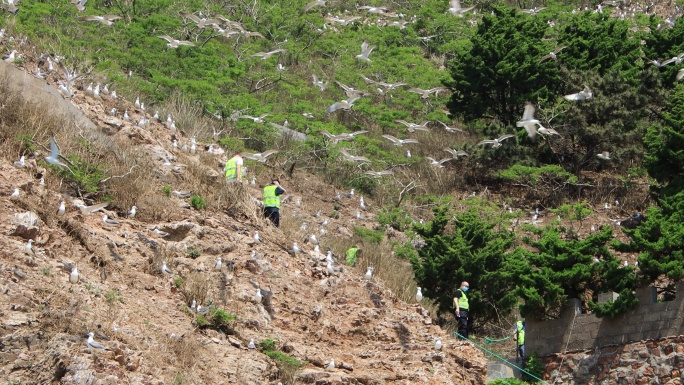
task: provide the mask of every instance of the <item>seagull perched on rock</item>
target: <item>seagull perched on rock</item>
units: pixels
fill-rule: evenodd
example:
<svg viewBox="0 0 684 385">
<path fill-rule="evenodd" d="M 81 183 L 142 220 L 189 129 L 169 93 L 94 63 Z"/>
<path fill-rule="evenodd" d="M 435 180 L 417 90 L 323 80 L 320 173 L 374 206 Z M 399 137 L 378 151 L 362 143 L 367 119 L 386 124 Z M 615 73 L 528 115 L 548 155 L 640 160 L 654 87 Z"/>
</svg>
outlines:
<svg viewBox="0 0 684 385">
<path fill-rule="evenodd" d="M 396 146 L 402 146 L 405 144 L 418 144 L 419 142 L 415 139 L 410 138 L 408 139 L 399 139 L 391 135 L 387 134 L 383 135 L 382 136 L 382 137 L 389 140 Z"/>
<path fill-rule="evenodd" d="M 18 168 L 23 168 L 25 165 L 25 156 L 23 155 L 21 155 L 19 160 L 14 162 L 14 166 Z"/>
<path fill-rule="evenodd" d="M 166 261 L 163 261 L 162 263 L 161 270 L 162 274 L 169 274 L 171 275 L 175 273 L 167 267 Z"/>
<path fill-rule="evenodd" d="M 415 298 L 417 302 L 418 302 L 422 301 L 423 297 L 422 291 L 421 287 L 417 287 L 417 290 Z"/>
<path fill-rule="evenodd" d="M 214 267 L 214 270 L 220 271 L 222 267 L 222 258 L 220 257 L 218 257 Z"/>
<path fill-rule="evenodd" d="M 377 46 L 375 45 L 369 45 L 368 41 L 364 41 L 361 45 L 361 54 L 354 56 L 358 59 L 369 62 L 371 61 L 368 57 L 373 50 Z"/>
<path fill-rule="evenodd" d="M 260 288 L 257 288 L 255 293 L 254 300 L 257 303 L 261 303 L 263 297 Z"/>
<path fill-rule="evenodd" d="M 59 206 L 57 212 L 58 215 L 62 215 L 65 214 L 65 202 L 63 201 L 61 201 Z"/>
<path fill-rule="evenodd" d="M 259 243 L 263 241 L 259 234 L 259 232 L 255 230 L 253 238 L 255 242 Z"/>
<path fill-rule="evenodd" d="M 177 48 L 182 45 L 189 46 L 196 46 L 195 44 L 189 41 L 175 39 L 167 35 L 156 36 L 167 41 L 167 47 L 172 48 Z"/>
<path fill-rule="evenodd" d="M 19 188 L 15 188 L 10 196 L 12 198 L 16 198 L 20 196 L 20 190 Z"/>
<path fill-rule="evenodd" d="M 127 214 L 129 218 L 134 218 L 137 212 L 137 208 L 134 204 L 130 210 L 129 210 Z"/>
<path fill-rule="evenodd" d="M 366 273 L 365 273 L 364 277 L 366 280 L 370 280 L 372 277 L 373 272 L 374 270 L 373 266 L 369 266 Z"/>
<path fill-rule="evenodd" d="M 486 139 L 479 142 L 478 145 L 481 145 L 492 144 L 492 148 L 497 148 L 501 146 L 502 145 L 502 141 L 509 138 L 514 137 L 514 135 L 512 134 L 506 134 L 491 140 Z"/>
<path fill-rule="evenodd" d="M 162 238 L 168 237 L 170 234 L 159 229 L 157 228 L 159 227 L 155 226 L 152 231 L 158 236 Z"/>
<path fill-rule="evenodd" d="M 250 340 L 247 347 L 249 348 L 247 349 L 256 349 L 256 347 L 255 343 L 253 339 L 250 339 Z"/>
<path fill-rule="evenodd" d="M 69 280 L 70 283 L 78 283 L 79 281 L 79 274 L 76 266 L 74 265 L 70 273 Z"/>
<path fill-rule="evenodd" d="M 333 370 L 335 367 L 335 363 L 334 359 L 331 359 L 329 363 L 327 364 L 326 369 L 327 370 Z"/>
<path fill-rule="evenodd" d="M 91 348 L 98 350 L 111 350 L 93 340 L 94 335 L 95 334 L 91 332 L 88 334 L 88 338 L 86 342 L 86 345 Z"/>
<path fill-rule="evenodd" d="M 442 339 L 440 338 L 436 338 L 434 346 L 435 346 L 435 350 L 440 351 L 442 348 Z"/>
<path fill-rule="evenodd" d="M 592 91 L 585 85 L 583 90 L 577 93 L 573 94 L 566 95 L 563 97 L 567 100 L 574 101 L 583 101 L 592 99 L 593 95 Z"/>
<path fill-rule="evenodd" d="M 32 246 L 32 243 L 35 241 L 32 239 L 28 239 L 27 244 L 26 242 L 25 250 L 26 254 L 32 255 L 36 255 L 36 253 Z"/>
<path fill-rule="evenodd" d="M 107 215 L 103 215 L 103 219 L 102 217 L 103 222 L 105 225 L 114 226 L 118 226 L 119 224 L 120 223 L 116 221 L 109 218 L 108 217 Z"/>
</svg>

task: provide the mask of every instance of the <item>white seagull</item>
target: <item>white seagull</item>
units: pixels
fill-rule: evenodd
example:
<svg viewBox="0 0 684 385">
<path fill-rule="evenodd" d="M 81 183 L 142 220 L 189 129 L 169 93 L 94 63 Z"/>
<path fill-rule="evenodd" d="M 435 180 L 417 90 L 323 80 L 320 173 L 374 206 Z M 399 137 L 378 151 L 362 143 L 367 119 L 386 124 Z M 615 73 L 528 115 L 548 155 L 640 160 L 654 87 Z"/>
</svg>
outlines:
<svg viewBox="0 0 684 385">
<path fill-rule="evenodd" d="M 429 160 L 431 165 L 438 168 L 444 168 L 444 163 L 454 160 L 454 158 L 445 158 L 438 161 L 433 158 L 429 157 L 426 157 L 427 160 Z"/>
<path fill-rule="evenodd" d="M 370 280 L 372 278 L 373 270 L 374 270 L 373 266 L 369 266 L 366 273 L 365 273 L 364 277 L 366 280 Z"/>
<path fill-rule="evenodd" d="M 64 167 L 73 173 L 66 164 L 59 161 L 60 154 L 60 150 L 55 140 L 54 136 L 51 136 L 50 143 L 50 147 L 51 151 L 50 156 L 47 156 L 43 159 L 47 162 L 58 167 Z"/>
<path fill-rule="evenodd" d="M 166 261 L 163 261 L 162 263 L 161 272 L 164 274 L 174 274 L 172 270 L 170 270 L 167 266 Z"/>
<path fill-rule="evenodd" d="M 373 50 L 377 46 L 375 45 L 369 45 L 368 41 L 364 41 L 361 45 L 361 54 L 354 56 L 358 59 L 370 62 L 371 61 L 368 57 Z"/>
<path fill-rule="evenodd" d="M 23 155 L 21 155 L 19 160 L 14 162 L 14 166 L 18 168 L 23 168 L 25 165 L 25 156 Z"/>
<path fill-rule="evenodd" d="M 69 278 L 69 282 L 72 283 L 78 283 L 79 281 L 79 274 L 76 266 L 74 264 L 74 266 L 71 271 Z"/>
<path fill-rule="evenodd" d="M 167 47 L 172 48 L 177 48 L 182 45 L 189 46 L 195 46 L 195 44 L 189 41 L 175 39 L 167 35 L 156 36 L 167 41 Z"/>
<path fill-rule="evenodd" d="M 88 338 L 86 342 L 87 346 L 98 350 L 110 350 L 110 349 L 94 341 L 93 336 L 94 338 L 94 333 L 90 332 L 88 335 Z"/>
<path fill-rule="evenodd" d="M 608 151 L 604 151 L 604 152 L 597 154 L 596 153 L 596 158 L 597 157 L 602 160 L 611 160 L 610 154 Z"/>
<path fill-rule="evenodd" d="M 419 142 L 415 139 L 410 139 L 412 138 L 402 140 L 388 134 L 384 134 L 386 135 L 382 135 L 382 137 L 389 140 L 396 146 L 402 146 L 405 144 L 418 144 Z"/>
<path fill-rule="evenodd" d="M 214 267 L 215 270 L 220 271 L 222 267 L 222 258 L 220 257 L 218 257 L 216 263 Z"/>
<path fill-rule="evenodd" d="M 475 7 L 466 8 L 462 8 L 459 0 L 451 0 L 450 3 L 450 7 L 447 11 L 453 15 L 455 15 L 461 17 L 463 17 L 463 13 L 467 12 L 473 9 Z"/>
<path fill-rule="evenodd" d="M 583 90 L 577 93 L 573 94 L 566 95 L 563 97 L 567 100 L 574 101 L 582 101 L 589 100 L 593 98 L 593 94 L 591 90 L 585 85 Z"/>
<path fill-rule="evenodd" d="M 116 221 L 109 218 L 108 217 L 107 215 L 103 215 L 103 219 L 102 217 L 103 222 L 105 225 L 114 226 L 118 226 L 119 224 L 120 223 Z"/>
<path fill-rule="evenodd" d="M 59 206 L 58 209 L 57 213 L 58 215 L 62 215 L 65 214 L 65 202 L 63 201 L 61 201 Z"/>
<path fill-rule="evenodd" d="M 537 132 L 536 128 L 536 124 L 540 124 L 539 120 L 534 118 L 535 106 L 531 103 L 527 103 L 525 106 L 524 112 L 521 120 L 516 122 L 516 127 L 524 127 L 527 132 L 530 139 L 535 140 Z"/>
<path fill-rule="evenodd" d="M 257 303 L 261 303 L 263 297 L 262 296 L 261 289 L 259 288 L 257 288 L 255 293 L 254 300 Z"/>
<path fill-rule="evenodd" d="M 497 148 L 501 146 L 503 140 L 510 138 L 514 136 L 513 134 L 506 134 L 491 140 L 483 140 L 478 143 L 478 145 L 481 145 L 492 144 L 492 148 Z"/>
<path fill-rule="evenodd" d="M 422 291 L 420 286 L 419 288 L 418 286 L 417 291 L 415 298 L 417 302 L 418 302 L 422 301 L 423 297 Z"/>
</svg>

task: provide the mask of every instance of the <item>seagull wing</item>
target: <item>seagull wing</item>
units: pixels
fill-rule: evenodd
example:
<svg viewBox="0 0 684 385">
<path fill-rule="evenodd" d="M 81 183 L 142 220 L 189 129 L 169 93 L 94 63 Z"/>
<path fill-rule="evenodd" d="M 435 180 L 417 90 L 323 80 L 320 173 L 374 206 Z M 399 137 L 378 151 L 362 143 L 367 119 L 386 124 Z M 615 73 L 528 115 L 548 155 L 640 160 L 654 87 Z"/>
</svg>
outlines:
<svg viewBox="0 0 684 385">
<path fill-rule="evenodd" d="M 525 106 L 524 112 L 523 113 L 522 120 L 530 120 L 534 119 L 535 107 L 532 103 L 527 103 Z"/>
<path fill-rule="evenodd" d="M 351 136 L 355 136 L 363 134 L 369 132 L 366 130 L 360 130 L 362 131 L 357 131 L 350 134 Z"/>
<path fill-rule="evenodd" d="M 201 21 L 199 17 L 191 13 L 184 12 L 180 12 L 181 16 L 182 16 L 189 19 L 195 23 L 195 24 L 199 24 Z"/>
<path fill-rule="evenodd" d="M 381 136 L 386 139 L 387 139 L 396 144 L 396 143 L 400 143 L 399 139 L 388 134 L 385 134 Z"/>
<path fill-rule="evenodd" d="M 486 139 L 487 140 L 483 140 L 478 143 L 478 145 L 482 145 L 491 144 L 498 143 L 494 140 L 490 140 Z"/>
<path fill-rule="evenodd" d="M 162 36 L 157 36 L 157 37 L 165 40 L 170 43 L 174 43 L 175 41 L 176 40 L 167 35 L 160 35 Z"/>
<path fill-rule="evenodd" d="M 500 142 L 506 139 L 508 139 L 514 137 L 514 135 L 512 134 L 507 134 L 500 136 L 497 140 Z"/>
</svg>

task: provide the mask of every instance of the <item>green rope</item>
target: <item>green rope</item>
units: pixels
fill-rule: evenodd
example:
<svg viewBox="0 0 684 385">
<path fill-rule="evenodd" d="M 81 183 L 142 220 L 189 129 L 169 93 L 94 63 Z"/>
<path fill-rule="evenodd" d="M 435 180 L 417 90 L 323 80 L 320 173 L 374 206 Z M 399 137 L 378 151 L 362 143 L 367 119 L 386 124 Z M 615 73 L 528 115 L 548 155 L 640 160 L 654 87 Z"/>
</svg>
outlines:
<svg viewBox="0 0 684 385">
<path fill-rule="evenodd" d="M 537 377 L 531 373 L 517 366 L 511 362 L 495 353 L 465 337 L 461 335 L 457 332 L 454 332 L 454 335 L 461 339 L 468 341 L 478 348 L 484 351 L 490 355 L 487 357 L 495 357 L 504 364 L 508 365 L 525 373 L 536 380 L 542 383 L 548 385 L 552 385 L 547 382 Z"/>
<path fill-rule="evenodd" d="M 494 339 L 487 337 L 485 337 L 485 340 L 487 344 L 495 342 L 498 342 L 505 341 L 514 336 L 512 335 L 508 335 L 510 336 L 500 339 Z"/>
</svg>

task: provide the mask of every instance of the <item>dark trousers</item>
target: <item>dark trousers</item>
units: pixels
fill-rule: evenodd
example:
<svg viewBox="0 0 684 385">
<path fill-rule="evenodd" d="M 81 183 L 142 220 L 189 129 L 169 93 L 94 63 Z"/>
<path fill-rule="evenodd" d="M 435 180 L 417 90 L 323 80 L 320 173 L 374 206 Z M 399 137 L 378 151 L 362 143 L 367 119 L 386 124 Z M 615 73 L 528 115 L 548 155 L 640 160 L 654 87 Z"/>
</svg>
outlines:
<svg viewBox="0 0 684 385">
<path fill-rule="evenodd" d="M 523 344 L 517 346 L 518 350 L 519 357 L 524 361 L 525 359 L 525 345 Z"/>
<path fill-rule="evenodd" d="M 468 338 L 468 310 L 464 310 L 460 309 L 459 315 L 456 319 L 458 323 L 458 334 L 459 334 L 465 338 Z"/>
<path fill-rule="evenodd" d="M 275 226 L 275 227 L 279 227 L 279 208 L 271 207 L 265 207 L 264 210 L 264 216 L 270 219 L 271 221 Z"/>
</svg>

